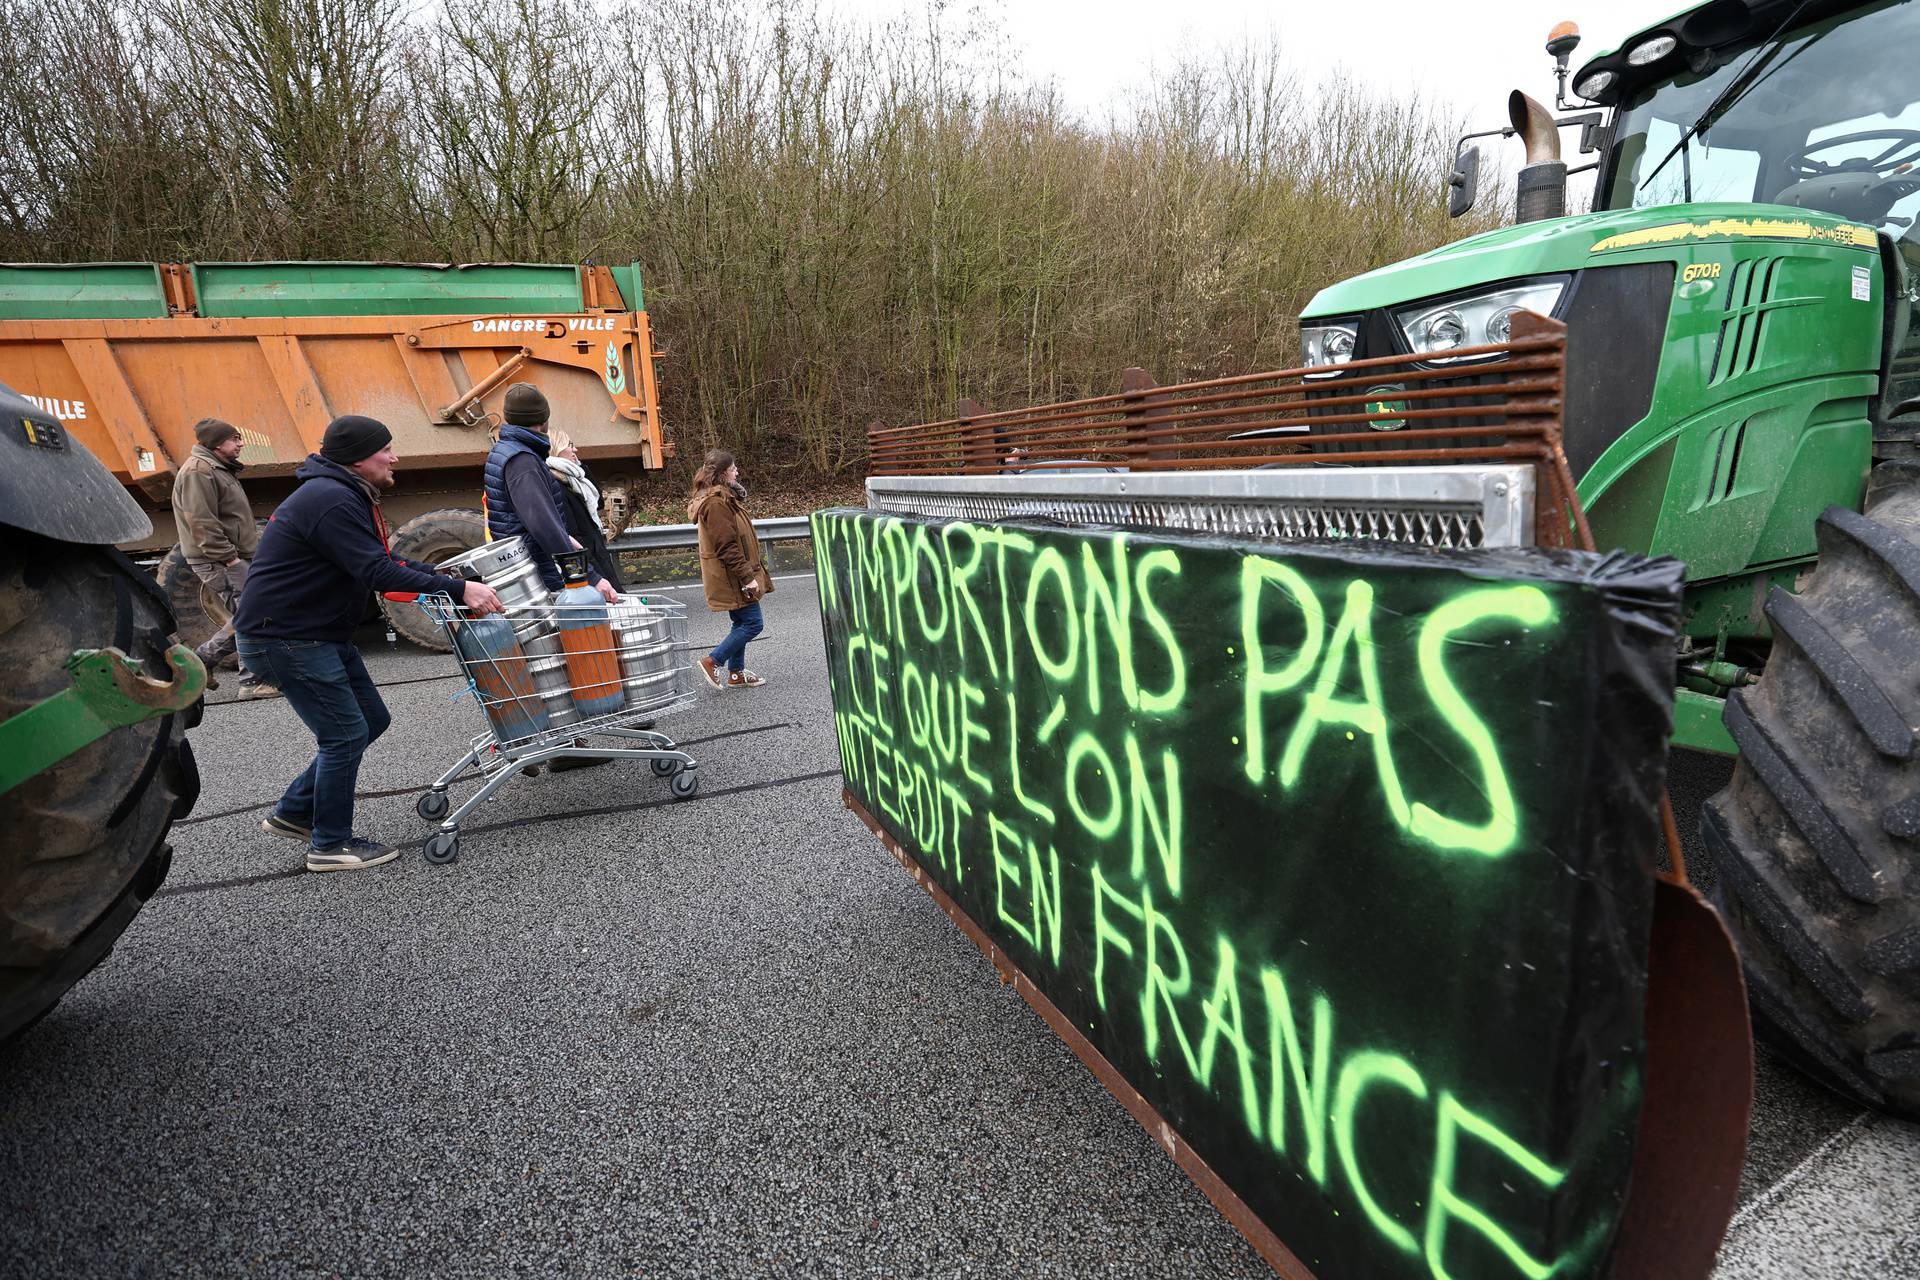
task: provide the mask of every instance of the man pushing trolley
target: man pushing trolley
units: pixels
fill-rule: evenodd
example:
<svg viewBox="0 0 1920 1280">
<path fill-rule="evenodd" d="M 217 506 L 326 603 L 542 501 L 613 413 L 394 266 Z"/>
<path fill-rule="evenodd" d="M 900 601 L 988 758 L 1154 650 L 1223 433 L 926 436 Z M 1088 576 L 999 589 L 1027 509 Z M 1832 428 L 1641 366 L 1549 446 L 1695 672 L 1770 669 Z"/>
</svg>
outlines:
<svg viewBox="0 0 1920 1280">
<path fill-rule="evenodd" d="M 586 552 L 572 551 L 557 556 L 562 588 L 549 593 L 542 580 L 542 565 L 520 537 L 483 545 L 440 568 L 487 584 L 500 597 L 502 612 L 478 616 L 446 594 L 422 596 L 419 603 L 443 628 L 488 724 L 471 742 L 465 756 L 444 773 L 416 803 L 419 816 L 440 826 L 424 846 L 429 863 L 451 863 L 460 854 L 459 822 L 528 766 L 565 758 L 646 760 L 676 798 L 687 799 L 698 791 L 697 761 L 650 724 L 694 701 L 694 676 L 680 656 L 687 647 L 684 605 L 660 597 L 618 596 L 610 604 L 590 582 Z M 470 774 L 483 779 L 480 788 L 454 809 L 447 788 Z"/>
</svg>

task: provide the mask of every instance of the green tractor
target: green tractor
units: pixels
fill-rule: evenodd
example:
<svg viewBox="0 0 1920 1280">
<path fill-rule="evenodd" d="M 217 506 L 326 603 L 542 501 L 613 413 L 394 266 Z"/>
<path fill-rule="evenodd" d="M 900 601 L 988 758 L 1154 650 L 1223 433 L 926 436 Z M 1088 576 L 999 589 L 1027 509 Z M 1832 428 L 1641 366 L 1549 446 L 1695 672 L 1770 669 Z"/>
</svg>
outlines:
<svg viewBox="0 0 1920 1280">
<path fill-rule="evenodd" d="M 1702 834 L 1717 869 L 1716 904 L 1740 946 L 1757 1020 L 1779 1050 L 1818 1079 L 1870 1106 L 1920 1119 L 1920 395 L 1920 78 L 1910 60 L 1920 45 L 1920 3 L 1816 0 L 1713 0 L 1642 31 L 1568 78 L 1575 31 L 1557 27 L 1547 47 L 1557 62 L 1560 116 L 1516 92 L 1504 134 L 1525 140 L 1517 223 L 1323 289 L 1301 317 L 1305 365 L 1332 365 L 1397 352 L 1449 363 L 1448 351 L 1504 341 L 1517 310 L 1547 312 L 1569 326 L 1564 442 L 1598 546 L 1679 557 L 1688 566 L 1687 628 L 1676 662 L 1675 744 L 1739 756 L 1730 785 L 1706 805 Z M 1479 133 L 1463 139 L 1449 187 L 1456 217 L 1474 205 Z M 1593 211 L 1566 215 L 1567 175 L 1594 171 Z M 1560 129 L 1578 126 L 1581 162 L 1571 169 L 1559 156 Z"/>
</svg>

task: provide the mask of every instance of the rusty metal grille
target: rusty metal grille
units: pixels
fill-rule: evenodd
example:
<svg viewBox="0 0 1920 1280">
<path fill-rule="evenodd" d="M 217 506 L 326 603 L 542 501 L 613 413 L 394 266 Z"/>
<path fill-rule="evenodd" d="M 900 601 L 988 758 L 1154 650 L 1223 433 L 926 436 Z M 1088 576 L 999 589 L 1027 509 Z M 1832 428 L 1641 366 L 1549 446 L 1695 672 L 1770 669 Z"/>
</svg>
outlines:
<svg viewBox="0 0 1920 1280">
<path fill-rule="evenodd" d="M 1532 471 L 1533 543 L 1566 547 L 1586 536 L 1561 438 L 1566 326 L 1549 318 L 1524 313 L 1514 318 L 1511 343 L 1450 352 L 1455 357 L 1488 357 L 1468 364 L 1429 365 L 1408 354 L 1352 361 L 1338 371 L 1393 383 L 1391 398 L 1318 377 L 1334 370 L 1292 369 L 1162 387 L 1148 386 L 1071 402 L 987 413 L 969 405 L 953 419 L 907 427 L 874 426 L 867 434 L 872 477 L 1027 477 L 1038 471 L 1075 474 L 1073 488 L 1056 496 L 1049 518 L 1214 532 L 1272 529 L 1277 536 L 1375 538 L 1437 546 L 1489 546 L 1486 525 L 1404 493 L 1340 499 L 1330 495 L 1331 476 L 1449 464 L 1496 468 L 1518 464 Z M 1139 503 L 1136 493 L 1122 506 L 1102 506 L 1082 491 L 1098 476 L 1258 469 L 1302 473 L 1292 504 L 1263 501 L 1252 511 L 1203 513 Z M 973 519 L 1009 518 L 1011 510 L 977 506 L 947 512 Z"/>
<path fill-rule="evenodd" d="M 1125 475 L 1093 473 L 1004 476 L 874 477 L 867 482 L 868 506 L 876 510 L 971 521 L 1042 520 L 1067 524 L 1175 531 L 1273 541 L 1364 539 L 1440 548 L 1530 545 L 1534 540 L 1534 477 L 1530 466 L 1513 464 L 1497 466 L 1415 467 L 1327 472 L 1283 470 Z"/>
</svg>

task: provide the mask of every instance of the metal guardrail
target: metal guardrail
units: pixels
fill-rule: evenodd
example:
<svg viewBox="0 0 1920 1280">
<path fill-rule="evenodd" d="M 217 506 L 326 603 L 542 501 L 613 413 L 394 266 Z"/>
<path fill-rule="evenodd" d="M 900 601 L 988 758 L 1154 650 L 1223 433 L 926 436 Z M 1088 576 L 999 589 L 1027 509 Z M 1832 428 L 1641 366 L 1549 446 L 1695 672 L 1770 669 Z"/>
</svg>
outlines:
<svg viewBox="0 0 1920 1280">
<path fill-rule="evenodd" d="M 642 551 L 693 547 L 698 545 L 697 526 L 693 524 L 673 524 L 631 528 L 609 543 L 610 549 L 617 552 Z M 811 537 L 808 517 L 759 518 L 751 522 L 761 542 L 807 540 Z"/>
<path fill-rule="evenodd" d="M 689 523 L 638 527 L 629 530 L 610 542 L 610 549 L 617 552 L 697 547 L 697 526 Z M 811 536 L 808 516 L 758 519 L 752 522 L 762 542 L 806 541 Z M 135 558 L 135 565 L 147 571 L 157 571 L 165 558 L 164 552 Z"/>
</svg>

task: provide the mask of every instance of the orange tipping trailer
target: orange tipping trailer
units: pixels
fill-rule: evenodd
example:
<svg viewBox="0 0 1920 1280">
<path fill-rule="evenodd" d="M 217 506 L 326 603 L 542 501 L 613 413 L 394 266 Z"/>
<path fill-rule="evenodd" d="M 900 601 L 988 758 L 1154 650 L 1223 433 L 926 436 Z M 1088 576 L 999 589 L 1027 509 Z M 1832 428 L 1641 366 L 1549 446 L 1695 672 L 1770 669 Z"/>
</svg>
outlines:
<svg viewBox="0 0 1920 1280">
<path fill-rule="evenodd" d="M 522 380 L 540 388 L 553 406 L 553 423 L 573 436 L 606 498 L 602 517 L 616 533 L 630 519 L 632 486 L 672 455 L 659 421 L 652 341 L 637 268 L 593 265 L 337 263 L 0 264 L 0 379 L 53 414 L 107 466 L 153 517 L 155 532 L 128 551 L 166 553 L 176 540 L 169 502 L 174 474 L 193 446 L 192 424 L 208 415 L 232 422 L 243 432 L 243 481 L 262 519 L 292 490 L 294 468 L 316 448 L 327 421 L 348 411 L 377 417 L 393 428 L 401 483 L 384 508 L 398 549 L 421 560 L 439 560 L 484 540 L 479 511 L 480 471 L 506 388 Z M 163 576 L 188 615 L 199 591 L 176 552 Z M 411 605 L 389 611 L 408 636 L 431 644 L 440 638 Z"/>
</svg>

